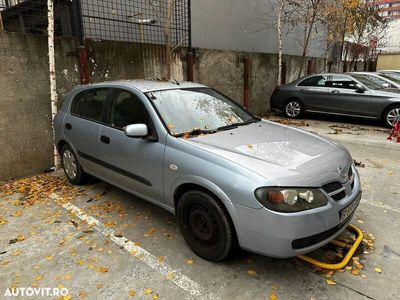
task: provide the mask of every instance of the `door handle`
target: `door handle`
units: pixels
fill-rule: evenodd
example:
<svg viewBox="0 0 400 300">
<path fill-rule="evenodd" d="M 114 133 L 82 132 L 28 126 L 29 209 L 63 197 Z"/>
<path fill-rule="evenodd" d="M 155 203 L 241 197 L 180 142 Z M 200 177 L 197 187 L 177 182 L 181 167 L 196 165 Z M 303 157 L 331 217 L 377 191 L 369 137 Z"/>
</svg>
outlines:
<svg viewBox="0 0 400 300">
<path fill-rule="evenodd" d="M 338 94 L 341 92 L 337 90 L 332 90 L 331 93 Z"/>
<path fill-rule="evenodd" d="M 100 140 L 101 140 L 102 143 L 106 144 L 110 144 L 110 138 L 106 136 L 101 136 Z"/>
<path fill-rule="evenodd" d="M 65 126 L 65 127 L 67 130 L 71 130 L 72 129 L 72 125 L 70 123 L 66 123 Z"/>
</svg>

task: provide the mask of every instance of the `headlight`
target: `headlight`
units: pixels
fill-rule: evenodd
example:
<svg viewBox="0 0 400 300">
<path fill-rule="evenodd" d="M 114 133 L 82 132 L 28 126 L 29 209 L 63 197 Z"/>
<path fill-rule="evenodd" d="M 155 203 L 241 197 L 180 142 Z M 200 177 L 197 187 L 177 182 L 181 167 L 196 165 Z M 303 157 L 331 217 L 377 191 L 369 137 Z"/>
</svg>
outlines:
<svg viewBox="0 0 400 300">
<path fill-rule="evenodd" d="M 259 202 L 265 207 L 275 211 L 288 213 L 293 212 L 297 212 L 311 209 L 324 206 L 328 202 L 326 197 L 318 189 L 296 188 L 269 188 L 259 188 L 255 191 L 255 195 Z"/>
</svg>

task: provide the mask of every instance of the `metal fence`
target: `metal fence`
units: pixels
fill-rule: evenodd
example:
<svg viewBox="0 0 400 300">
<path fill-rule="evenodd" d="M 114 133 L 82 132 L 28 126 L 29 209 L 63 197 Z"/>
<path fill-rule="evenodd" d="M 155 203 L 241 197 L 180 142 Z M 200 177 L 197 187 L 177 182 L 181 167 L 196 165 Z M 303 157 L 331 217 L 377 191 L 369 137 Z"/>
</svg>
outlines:
<svg viewBox="0 0 400 300">
<path fill-rule="evenodd" d="M 60 36 L 72 36 L 100 40 L 109 40 L 159 44 L 165 44 L 167 36 L 171 46 L 189 46 L 190 26 L 190 0 L 71 0 L 54 0 L 55 6 L 55 35 Z M 3 28 L 8 31 L 15 31 L 34 34 L 46 34 L 47 24 L 47 0 L 0 0 L 0 7 L 3 24 Z"/>
</svg>

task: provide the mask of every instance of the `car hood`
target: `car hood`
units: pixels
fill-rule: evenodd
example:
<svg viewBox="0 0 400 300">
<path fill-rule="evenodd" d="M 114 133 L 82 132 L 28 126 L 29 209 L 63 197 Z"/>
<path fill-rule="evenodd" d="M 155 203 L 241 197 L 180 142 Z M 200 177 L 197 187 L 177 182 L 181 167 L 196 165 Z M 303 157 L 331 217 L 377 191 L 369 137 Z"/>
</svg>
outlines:
<svg viewBox="0 0 400 300">
<path fill-rule="evenodd" d="M 188 139 L 186 141 L 196 146 L 220 156 L 255 172 L 261 175 L 278 186 L 299 186 L 319 187 L 327 183 L 335 181 L 344 182 L 348 180 L 347 175 L 341 177 L 338 168 L 348 171 L 352 163 L 352 159 L 347 149 L 335 142 L 307 132 L 302 130 L 267 121 L 263 121 L 243 126 L 230 130 Z"/>
<path fill-rule="evenodd" d="M 372 90 L 372 94 L 377 96 L 381 96 L 385 97 L 394 98 L 400 99 L 400 94 L 399 96 L 400 90 L 398 89 L 387 89 L 383 90 Z"/>
</svg>

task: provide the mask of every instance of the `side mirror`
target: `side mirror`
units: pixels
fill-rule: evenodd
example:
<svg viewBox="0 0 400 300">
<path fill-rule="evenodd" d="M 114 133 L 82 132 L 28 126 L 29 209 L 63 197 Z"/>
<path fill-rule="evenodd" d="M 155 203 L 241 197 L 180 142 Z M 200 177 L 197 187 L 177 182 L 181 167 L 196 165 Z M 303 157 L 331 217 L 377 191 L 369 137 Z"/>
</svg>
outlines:
<svg viewBox="0 0 400 300">
<path fill-rule="evenodd" d="M 129 137 L 136 138 L 143 138 L 148 136 L 148 129 L 146 124 L 141 124 L 135 124 L 127 125 L 124 129 L 125 135 Z"/>
<path fill-rule="evenodd" d="M 356 92 L 360 93 L 364 93 L 366 90 L 366 88 L 362 85 L 357 83 L 355 87 L 356 87 Z"/>
</svg>

